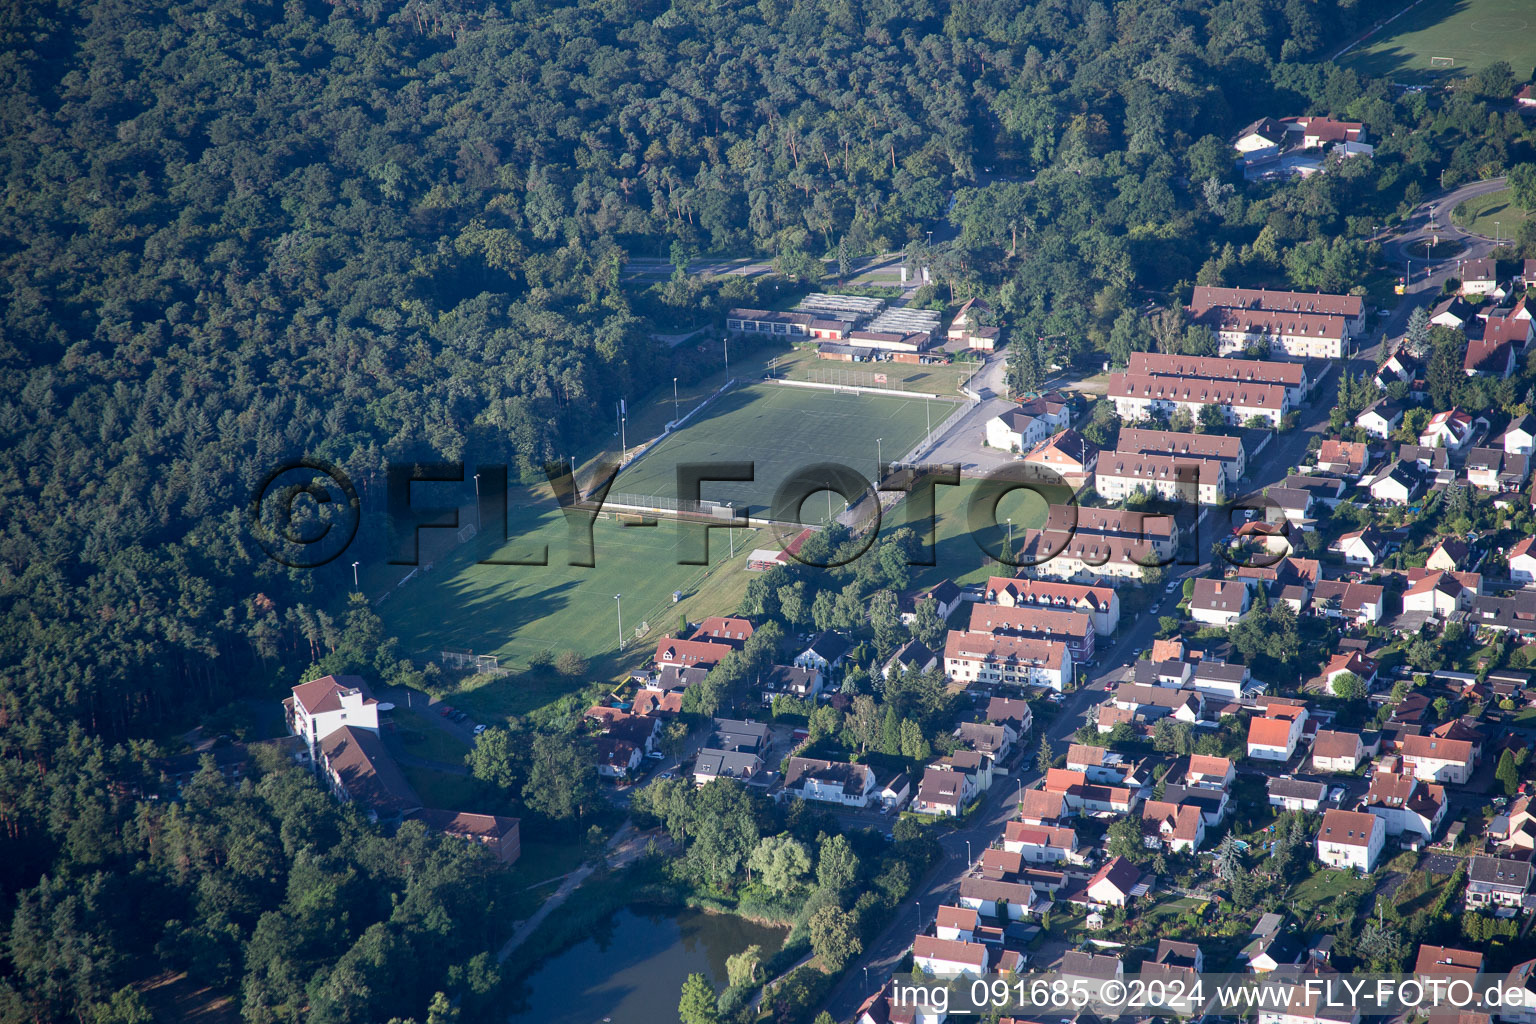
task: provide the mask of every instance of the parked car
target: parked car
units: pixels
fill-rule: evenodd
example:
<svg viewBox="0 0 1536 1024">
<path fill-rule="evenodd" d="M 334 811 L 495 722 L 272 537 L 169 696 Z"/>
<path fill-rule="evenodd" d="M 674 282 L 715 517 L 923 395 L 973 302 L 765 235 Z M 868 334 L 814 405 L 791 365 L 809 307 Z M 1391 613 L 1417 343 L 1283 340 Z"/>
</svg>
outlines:
<svg viewBox="0 0 1536 1024">
<path fill-rule="evenodd" d="M 455 709 L 451 706 L 445 704 L 441 706 L 439 714 L 443 717 L 448 718 L 455 714 Z"/>
<path fill-rule="evenodd" d="M 487 728 L 486 724 L 483 723 L 475 725 L 473 732 L 477 736 L 484 732 Z"/>
<path fill-rule="evenodd" d="M 647 758 L 660 760 L 664 758 L 665 754 L 660 751 L 653 751 L 646 754 Z"/>
<path fill-rule="evenodd" d="M 659 779 L 670 779 L 674 777 L 672 771 L 661 772 L 657 777 Z"/>
</svg>

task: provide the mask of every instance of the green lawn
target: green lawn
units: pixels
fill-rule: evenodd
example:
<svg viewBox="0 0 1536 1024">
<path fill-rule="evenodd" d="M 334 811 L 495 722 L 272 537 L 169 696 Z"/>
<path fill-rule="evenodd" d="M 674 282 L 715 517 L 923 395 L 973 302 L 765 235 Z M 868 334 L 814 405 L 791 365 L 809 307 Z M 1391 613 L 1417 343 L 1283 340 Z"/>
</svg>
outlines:
<svg viewBox="0 0 1536 1024">
<path fill-rule="evenodd" d="M 1287 896 L 1286 903 L 1307 927 L 1319 927 L 1313 919 L 1317 913 L 1323 913 L 1325 925 L 1332 921 L 1332 905 L 1339 895 L 1345 892 L 1363 893 L 1371 887 L 1370 880 L 1360 878 L 1350 871 L 1320 869 L 1310 877 L 1295 885 Z"/>
<path fill-rule="evenodd" d="M 1536 29 L 1536 11 L 1527 0 L 1425 0 L 1345 56 L 1339 63 L 1357 70 L 1404 83 L 1423 84 L 1473 73 L 1497 61 L 1506 61 L 1514 68 L 1517 78 L 1528 74 L 1536 58 L 1532 29 Z M 1434 57 L 1454 58 L 1454 65 L 1445 69 L 1432 66 Z"/>
<path fill-rule="evenodd" d="M 878 456 L 888 461 L 902 458 L 927 432 L 929 422 L 938 423 L 955 408 L 947 401 L 834 392 L 763 383 L 734 388 L 620 474 L 613 487 L 615 493 L 677 497 L 677 468 L 690 463 L 750 462 L 755 470 L 752 482 L 704 483 L 703 498 L 749 504 L 754 510 L 770 508 L 778 485 L 797 471 L 824 462 L 852 467 L 872 481 Z M 823 516 L 812 501 L 806 507 L 807 518 Z"/>
<path fill-rule="evenodd" d="M 1452 213 L 1452 220 L 1459 226 L 1467 230 L 1490 237 L 1497 236 L 1502 239 L 1512 239 L 1522 223 L 1532 217 L 1533 213 L 1512 205 L 1510 190 L 1506 189 L 1468 200 L 1458 205 Z"/>
<path fill-rule="evenodd" d="M 735 608 L 745 590 L 748 576 L 743 570 L 747 550 L 774 543 L 765 530 L 736 529 L 734 560 L 727 531 L 710 530 L 710 566 L 679 565 L 679 537 L 697 538 L 700 529 L 664 519 L 652 527 L 624 526 L 615 519 L 598 519 L 593 526 L 593 567 L 568 565 L 567 530 L 562 514 L 550 505 L 510 507 L 507 544 L 464 544 L 443 556 L 431 571 L 412 580 L 378 608 L 389 630 L 400 638 L 406 653 L 435 658 L 440 650 L 456 649 L 500 656 L 500 667 L 521 673 L 538 652 L 574 650 L 591 662 L 587 676 L 568 680 L 545 677 L 530 681 L 484 675 L 468 677 L 463 687 L 477 693 L 477 700 L 466 703 L 489 719 L 497 712 L 515 714 L 543 704 L 593 679 L 609 678 L 686 615 L 694 621 Z M 530 559 L 547 546 L 547 565 L 478 564 L 477 558 Z M 620 605 L 614 595 L 621 594 L 626 659 L 618 659 Z M 636 638 L 635 629 L 644 622 L 650 626 L 647 636 Z M 673 590 L 683 591 L 683 601 L 673 605 Z"/>
<path fill-rule="evenodd" d="M 993 563 L 982 549 L 1000 550 L 1009 530 L 1007 521 L 1011 518 L 1015 547 L 1020 543 L 1024 530 L 1042 526 L 1046 516 L 1046 502 L 1035 492 L 1020 490 L 1008 493 L 997 504 L 996 525 L 980 525 L 973 532 L 971 528 L 972 502 L 976 502 L 976 515 L 986 518 L 978 492 L 978 481 L 964 478 L 958 486 L 938 486 L 935 498 L 935 565 L 912 568 L 914 586 L 929 586 L 950 578 L 960 585 L 983 582 L 992 575 L 1015 576 L 1018 568 Z M 913 503 L 904 501 L 886 514 L 882 529 L 888 531 L 907 525 Z"/>
</svg>

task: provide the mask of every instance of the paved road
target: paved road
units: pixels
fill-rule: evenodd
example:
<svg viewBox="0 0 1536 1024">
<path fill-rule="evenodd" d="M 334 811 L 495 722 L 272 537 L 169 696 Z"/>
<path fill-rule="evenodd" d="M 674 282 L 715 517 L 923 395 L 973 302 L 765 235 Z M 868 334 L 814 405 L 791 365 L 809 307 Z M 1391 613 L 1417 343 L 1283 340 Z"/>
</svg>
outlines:
<svg viewBox="0 0 1536 1024">
<path fill-rule="evenodd" d="M 1022 757 L 1022 767 L 1008 777 L 996 779 L 967 826 L 941 835 L 942 857 L 864 956 L 855 963 L 829 997 L 827 1007 L 837 1020 L 850 1020 L 866 993 L 890 976 L 897 962 L 906 954 L 919 927 L 919 907 L 924 924 L 932 920 L 937 908 L 951 899 L 967 869 L 969 857 L 980 858 L 982 851 L 1000 838 L 1007 822 L 1015 813 L 1019 792 L 1036 784 L 1043 777 L 1035 767 L 1038 742 Z M 1056 754 L 1063 753 L 1071 738 L 1108 694 L 1105 685 L 1124 676 L 1126 665 L 1155 638 L 1157 616 L 1171 613 L 1179 595 L 1160 591 L 1153 605 L 1133 618 L 1125 618 L 1116 641 L 1098 652 L 1100 671 L 1087 677 L 1091 681 L 1065 697 L 1054 720 L 1043 730 Z M 870 988 L 863 986 L 867 966 Z"/>
<path fill-rule="evenodd" d="M 1000 838 L 1019 792 L 1040 779 L 1032 752 L 1015 775 L 996 781 L 970 824 L 941 838 L 943 856 L 894 919 L 833 990 L 826 1006 L 837 1020 L 850 1020 L 864 996 L 888 978 L 897 962 L 906 954 L 916 933 L 955 892 L 966 869 L 968 853 L 975 856 Z M 1448 234 L 1465 243 L 1460 255 L 1450 245 L 1428 274 L 1417 279 L 1368 340 L 1343 364 L 1353 375 L 1376 368 L 1383 340 L 1400 335 L 1411 311 L 1438 296 L 1445 277 L 1456 269 L 1456 260 L 1481 257 L 1493 248 L 1490 240 L 1448 226 L 1450 211 L 1463 200 L 1503 188 L 1502 178 L 1465 186 L 1425 203 L 1409 220 L 1403 232 L 1389 244 L 1389 253 L 1400 254 L 1404 246 L 1431 233 L 1430 220 L 1434 216 L 1443 242 Z M 1179 595 L 1159 592 L 1152 607 L 1123 622 L 1117 642 L 1099 652 L 1099 666 L 1087 684 L 1066 698 L 1046 734 L 1058 754 L 1108 692 L 1108 687 L 1125 677 L 1126 665 L 1155 638 L 1158 616 L 1171 613 Z M 1300 461 L 1312 436 L 1327 431 L 1329 415 L 1336 403 L 1339 372 L 1330 366 L 1316 385 L 1295 429 L 1279 434 L 1251 464 L 1244 486 L 1254 494 L 1284 478 Z M 1198 520 L 1196 553 L 1203 561 L 1197 566 L 1174 566 L 1175 577 L 1199 577 L 1211 571 L 1207 555 L 1216 530 L 1226 530 L 1226 524 L 1207 512 Z M 957 425 L 935 451 L 958 451 L 964 440 L 968 420 Z M 1346 800 L 1354 799 L 1363 785 L 1351 785 Z M 1329 776 L 1330 785 L 1341 784 Z"/>
<path fill-rule="evenodd" d="M 1427 201 L 1415 210 L 1395 237 L 1384 244 L 1384 251 L 1391 263 L 1411 272 L 1411 278 L 1404 296 L 1382 325 L 1381 333 L 1387 338 L 1401 336 L 1413 308 L 1431 303 L 1440 296 L 1445 278 L 1455 274 L 1459 261 L 1486 257 L 1493 250 L 1493 240 L 1461 229 L 1451 222 L 1451 213 L 1461 202 L 1506 188 L 1506 178 L 1500 177 L 1465 185 Z M 1434 249 L 1434 260 L 1411 254 L 1408 250 L 1417 243 L 1428 241 L 1434 235 L 1441 239 Z"/>
</svg>

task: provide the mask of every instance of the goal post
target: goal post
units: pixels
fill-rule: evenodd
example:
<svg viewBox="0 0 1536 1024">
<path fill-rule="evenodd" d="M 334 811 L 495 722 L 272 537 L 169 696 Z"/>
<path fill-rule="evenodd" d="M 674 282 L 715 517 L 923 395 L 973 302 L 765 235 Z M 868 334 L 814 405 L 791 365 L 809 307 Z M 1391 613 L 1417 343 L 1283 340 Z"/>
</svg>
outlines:
<svg viewBox="0 0 1536 1024">
<path fill-rule="evenodd" d="M 1455 58 L 1451 56 L 1430 56 L 1430 66 L 1433 68 L 1451 68 L 1455 66 Z"/>
</svg>

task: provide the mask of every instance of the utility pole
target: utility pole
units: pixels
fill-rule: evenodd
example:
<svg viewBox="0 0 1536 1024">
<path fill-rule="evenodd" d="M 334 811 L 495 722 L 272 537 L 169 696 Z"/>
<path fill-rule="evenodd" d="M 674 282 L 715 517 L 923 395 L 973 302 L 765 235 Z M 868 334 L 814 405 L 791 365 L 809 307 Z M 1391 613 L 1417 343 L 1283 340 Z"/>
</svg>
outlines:
<svg viewBox="0 0 1536 1024">
<path fill-rule="evenodd" d="M 622 652 L 624 644 L 622 626 L 622 611 L 621 594 L 615 594 L 618 623 L 618 641 L 619 651 Z"/>
<path fill-rule="evenodd" d="M 728 383 L 730 379 L 729 368 L 728 336 L 722 338 L 724 347 L 724 365 L 726 382 Z"/>
</svg>

